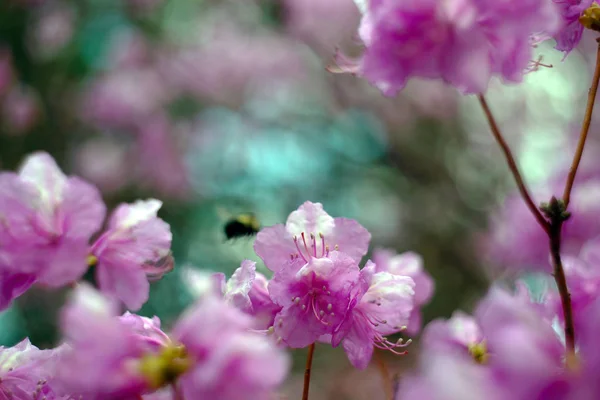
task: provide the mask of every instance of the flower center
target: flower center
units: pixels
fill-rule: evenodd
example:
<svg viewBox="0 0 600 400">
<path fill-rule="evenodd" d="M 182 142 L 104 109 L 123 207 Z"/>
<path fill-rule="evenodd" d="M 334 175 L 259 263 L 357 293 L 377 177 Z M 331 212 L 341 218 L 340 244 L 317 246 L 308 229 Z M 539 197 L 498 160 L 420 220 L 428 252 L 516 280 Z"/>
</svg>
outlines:
<svg viewBox="0 0 600 400">
<path fill-rule="evenodd" d="M 468 349 L 469 353 L 475 361 L 479 364 L 486 364 L 488 360 L 489 355 L 485 341 L 480 341 L 482 342 L 469 344 Z"/>
<path fill-rule="evenodd" d="M 292 259 L 300 257 L 306 262 L 308 263 L 311 258 L 322 258 L 328 256 L 330 250 L 328 245 L 326 245 L 325 238 L 323 234 L 319 232 L 318 236 L 320 240 L 318 241 L 316 236 L 312 233 L 311 233 L 308 241 L 306 235 L 303 231 L 299 237 L 295 235 L 293 239 L 298 253 L 291 254 Z M 333 249 L 338 250 L 338 246 L 336 245 Z M 320 244 L 320 250 L 318 248 Z"/>
<path fill-rule="evenodd" d="M 146 355 L 140 360 L 139 369 L 140 372 L 152 388 L 157 389 L 172 383 L 180 376 L 186 372 L 191 366 L 192 362 L 186 351 L 185 347 L 181 345 L 177 346 L 170 344 L 163 348 L 162 351 L 156 354 L 150 354 Z"/>
<path fill-rule="evenodd" d="M 304 312 L 312 312 L 316 319 L 321 323 L 325 325 L 330 325 L 329 318 L 335 316 L 335 312 L 333 310 L 333 304 L 329 303 L 324 307 L 319 303 L 319 296 L 327 296 L 332 294 L 325 285 L 321 288 L 313 288 L 308 291 L 308 294 L 303 297 L 294 297 L 292 300 L 296 306 L 299 306 Z"/>
</svg>

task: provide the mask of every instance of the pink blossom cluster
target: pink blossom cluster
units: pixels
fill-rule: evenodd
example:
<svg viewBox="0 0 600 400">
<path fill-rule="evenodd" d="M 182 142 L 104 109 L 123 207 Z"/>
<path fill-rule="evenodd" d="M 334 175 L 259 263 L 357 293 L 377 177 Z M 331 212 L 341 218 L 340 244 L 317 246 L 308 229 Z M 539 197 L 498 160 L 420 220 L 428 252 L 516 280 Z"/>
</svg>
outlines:
<svg viewBox="0 0 600 400">
<path fill-rule="evenodd" d="M 546 399 L 575 400 L 596 399 L 600 394 L 597 378 L 600 367 L 597 346 L 597 331 L 600 324 L 600 301 L 597 241 L 593 241 L 578 258 L 567 259 L 565 267 L 576 323 L 576 354 L 566 352 L 563 330 L 561 299 L 554 290 L 547 291 L 539 303 L 532 301 L 530 292 L 523 282 L 518 282 L 515 294 L 496 284 L 479 304 L 472 316 L 457 310 L 449 320 L 434 320 L 424 329 L 418 369 L 400 383 L 397 399 L 451 400 L 488 398 L 501 400 L 508 399 Z"/>
<path fill-rule="evenodd" d="M 302 348 L 318 342 L 343 347 L 350 361 L 357 369 L 367 368 L 375 347 L 398 354 L 404 354 L 403 348 L 411 341 L 388 341 L 387 336 L 401 332 L 418 333 L 421 327 L 420 307 L 428 302 L 433 292 L 433 281 L 424 269 L 421 257 L 411 252 L 396 254 L 390 250 L 376 249 L 371 259 L 361 269 L 360 264 L 369 247 L 370 233 L 355 220 L 330 217 L 319 203 L 306 202 L 288 216 L 287 223 L 264 228 L 258 233 L 254 246 L 256 253 L 274 274 L 270 280 L 256 270 L 256 263 L 246 259 L 228 281 L 223 274 L 215 274 L 209 285 L 227 302 L 255 317 L 254 329 L 264 331 L 282 345 L 292 348 Z M 207 280 L 196 276 L 193 286 L 206 285 Z"/>
<path fill-rule="evenodd" d="M 156 215 L 162 203 L 154 199 L 119 205 L 112 214 L 104 229 L 101 233 L 106 214 L 106 207 L 98 190 L 92 185 L 76 177 L 66 176 L 49 154 L 41 152 L 28 156 L 18 173 L 0 172 L 0 310 L 8 307 L 14 299 L 22 294 L 34 284 L 55 287 L 70 285 L 80 280 L 89 268 L 93 268 L 101 291 L 119 300 L 132 310 L 137 310 L 147 301 L 149 293 L 148 278 L 159 278 L 173 266 L 170 256 L 171 234 L 169 226 Z"/>
<path fill-rule="evenodd" d="M 3 309 L 35 284 L 53 287 L 70 286 L 74 288 L 59 322 L 65 339 L 55 350 L 40 350 L 26 340 L 12 348 L 0 348 L 0 392 L 6 399 L 110 399 L 171 398 L 177 400 L 203 398 L 230 400 L 269 399 L 287 375 L 291 363 L 284 348 L 300 348 L 319 342 L 343 347 L 355 368 L 366 369 L 376 347 L 401 355 L 410 341 L 390 341 L 387 336 L 407 330 L 412 333 L 420 331 L 420 307 L 431 298 L 434 283 L 424 269 L 421 257 L 414 253 L 397 254 L 379 248 L 361 269 L 360 264 L 369 247 L 370 233 L 355 220 L 329 217 L 320 203 L 306 202 L 290 215 L 286 223 L 262 229 L 255 240 L 255 251 L 274 274 L 271 279 L 256 271 L 256 263 L 246 259 L 228 280 L 222 273 L 189 275 L 202 288 L 196 301 L 180 317 L 168 334 L 161 329 L 160 320 L 121 311 L 123 306 L 135 312 L 148 300 L 149 281 L 160 278 L 173 267 L 170 226 L 157 216 L 162 202 L 152 199 L 117 206 L 105 224 L 106 208 L 97 189 L 79 178 L 65 175 L 50 155 L 42 152 L 29 155 L 18 172 L 0 172 L 0 283 Z M 80 281 L 89 268 L 94 269 L 98 289 Z"/>
<path fill-rule="evenodd" d="M 363 15 L 358 32 L 365 51 L 359 59 L 351 59 L 340 53 L 336 54 L 337 71 L 359 74 L 382 91 L 385 95 L 394 96 L 405 87 L 409 78 L 440 79 L 465 94 L 477 94 L 485 92 L 492 77 L 497 77 L 508 83 L 520 83 L 525 73 L 531 70 L 534 45 L 551 38 L 556 41 L 556 49 L 568 53 L 580 42 L 583 28 L 578 19 L 591 4 L 593 0 L 537 0 L 515 1 L 449 0 L 354 0 Z M 533 61 L 533 65 L 538 66 L 539 62 Z"/>
</svg>

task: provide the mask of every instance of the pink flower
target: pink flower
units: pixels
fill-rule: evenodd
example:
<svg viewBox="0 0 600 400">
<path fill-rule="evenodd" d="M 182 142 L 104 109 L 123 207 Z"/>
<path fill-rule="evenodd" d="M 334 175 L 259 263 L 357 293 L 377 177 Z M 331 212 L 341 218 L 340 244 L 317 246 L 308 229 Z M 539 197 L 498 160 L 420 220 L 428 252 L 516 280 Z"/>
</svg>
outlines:
<svg viewBox="0 0 600 400">
<path fill-rule="evenodd" d="M 268 281 L 265 276 L 256 271 L 256 263 L 249 260 L 244 260 L 228 281 L 223 284 L 223 295 L 226 301 L 242 311 L 255 317 L 254 325 L 256 329 L 266 329 L 273 325 L 275 316 L 282 308 L 271 300 L 268 290 Z"/>
<path fill-rule="evenodd" d="M 139 200 L 132 204 L 121 204 L 113 213 L 110 219 L 108 228 L 93 245 L 91 251 L 96 260 L 96 275 L 100 291 L 120 299 L 129 309 L 137 310 L 147 301 L 149 294 L 149 288 L 148 275 L 158 278 L 173 267 L 170 257 L 170 249 L 172 237 L 169 226 L 156 215 L 162 204 L 159 200 L 150 199 L 145 201 Z"/>
<path fill-rule="evenodd" d="M 354 220 L 343 218 L 333 218 L 324 211 L 321 203 L 314 203 L 307 201 L 296 210 L 290 214 L 285 225 L 280 224 L 262 229 L 258 234 L 254 246 L 255 251 L 269 269 L 276 272 L 289 262 L 290 255 L 296 255 L 307 263 L 314 258 L 326 257 L 329 250 L 338 250 L 344 253 L 358 263 L 367 252 L 371 236 L 364 227 Z"/>
<path fill-rule="evenodd" d="M 57 378 L 66 392 L 100 400 L 135 397 L 150 390 L 149 385 L 135 361 L 141 359 L 145 354 L 155 352 L 156 348 L 137 325 L 133 324 L 130 317 L 118 319 L 116 303 L 113 303 L 87 284 L 79 284 L 61 315 L 61 326 L 69 348 L 64 353 L 58 366 Z"/>
<path fill-rule="evenodd" d="M 150 398 L 172 398 L 163 391 L 169 386 L 175 389 L 182 399 L 191 399 L 256 400 L 266 399 L 287 375 L 290 365 L 289 357 L 265 335 L 252 332 L 252 318 L 229 305 L 213 292 L 208 292 L 186 311 L 175 325 L 172 335 L 168 336 L 160 329 L 160 321 L 127 313 L 117 318 L 115 303 L 85 284 L 78 287 L 62 315 L 62 327 L 66 335 L 68 348 L 57 367 L 60 382 L 65 391 L 76 398 L 80 395 L 96 400 L 133 399 L 146 395 Z"/>
<path fill-rule="evenodd" d="M 57 398 L 51 386 L 51 381 L 53 377 L 53 371 L 51 367 L 57 354 L 55 350 L 41 350 L 31 344 L 27 338 L 11 348 L 0 347 L 0 398 L 5 399 L 26 400 L 24 399 L 41 400 L 47 399 L 50 400 Z"/>
<path fill-rule="evenodd" d="M 96 188 L 78 178 L 65 176 L 50 156 L 45 153 L 35 153 L 27 158 L 19 173 L 0 173 L 0 266 L 5 279 L 2 283 L 3 306 L 7 305 L 8 298 L 22 293 L 33 277 L 37 282 L 54 287 L 58 287 L 77 280 L 85 273 L 87 266 L 88 242 L 90 238 L 101 226 L 105 213 L 105 207 Z"/>
<path fill-rule="evenodd" d="M 414 306 L 407 324 L 407 332 L 410 334 L 417 334 L 421 328 L 421 316 L 420 307 L 428 303 L 433 294 L 435 284 L 432 278 L 423 267 L 423 260 L 421 256 L 413 252 L 406 252 L 401 254 L 397 254 L 390 250 L 382 249 L 375 249 L 373 256 L 373 262 L 375 263 L 377 272 L 387 272 L 394 275 L 407 276 L 412 278 L 415 284 L 414 289 L 415 294 L 413 300 Z"/>
<path fill-rule="evenodd" d="M 404 329 L 413 308 L 414 282 L 411 277 L 396 275 L 386 272 L 376 272 L 376 265 L 369 261 L 360 273 L 360 284 L 357 288 L 355 297 L 349 306 L 349 315 L 346 315 L 344 322 L 332 336 L 332 346 L 337 346 L 341 341 L 351 363 L 357 368 L 365 370 L 372 356 L 374 347 L 392 351 L 397 354 L 404 354 L 397 351 L 397 348 L 407 346 L 400 340 L 395 343 L 389 342 L 384 336 L 396 333 Z"/>
<path fill-rule="evenodd" d="M 563 28 L 555 34 L 554 38 L 556 42 L 556 49 L 565 53 L 565 57 L 576 47 L 581 39 L 584 27 L 579 21 L 579 18 L 585 10 L 591 6 L 594 0 L 553 0 L 554 3 L 557 4 L 563 20 Z"/>
<path fill-rule="evenodd" d="M 486 90 L 491 77 L 496 75 L 508 82 L 520 82 L 532 56 L 531 37 L 541 32 L 553 35 L 559 27 L 560 19 L 557 11 L 548 0 L 507 1 L 459 0 L 422 0 L 418 1 L 372 0 L 367 2 L 361 2 L 364 14 L 359 31 L 360 36 L 366 47 L 364 54 L 358 62 L 352 64 L 340 58 L 341 67 L 346 71 L 360 74 L 387 95 L 393 96 L 404 87 L 409 78 L 416 77 L 431 79 L 441 79 L 464 93 L 481 93 Z"/>
<path fill-rule="evenodd" d="M 21 86 L 13 86 L 8 92 L 2 103 L 2 107 L 1 114 L 4 126 L 10 134 L 17 135 L 27 133 L 39 122 L 41 115 L 41 107 L 39 97 L 35 90 L 29 87 Z"/>
<path fill-rule="evenodd" d="M 183 315 L 174 328 L 172 337 L 185 346 L 186 350 L 196 362 L 178 381 L 178 386 L 185 399 L 256 400 L 269 400 L 273 390 L 283 382 L 290 368 L 290 361 L 286 354 L 271 341 L 270 337 L 249 331 L 252 326 L 251 317 L 228 305 L 217 297 L 208 295 L 202 298 Z"/>
<path fill-rule="evenodd" d="M 311 344 L 323 335 L 333 334 L 344 321 L 352 300 L 351 296 L 354 286 L 358 284 L 360 272 L 357 262 L 351 257 L 344 253 L 333 251 L 328 257 L 318 258 L 312 257 L 306 263 L 301 257 L 295 257 L 275 273 L 268 286 L 270 295 L 273 301 L 283 308 L 276 316 L 274 324 L 275 334 L 289 346 L 295 348 L 301 348 Z"/>
<path fill-rule="evenodd" d="M 401 385 L 398 399 L 448 400 L 489 398 L 496 399 L 547 399 L 541 394 L 564 379 L 563 357 L 565 349 L 552 327 L 550 320 L 540 313 L 538 307 L 520 293 L 514 296 L 497 287 L 493 287 L 478 306 L 473 318 L 457 311 L 449 321 L 437 320 L 432 322 L 424 329 L 420 368 L 418 375 L 408 379 Z"/>
</svg>

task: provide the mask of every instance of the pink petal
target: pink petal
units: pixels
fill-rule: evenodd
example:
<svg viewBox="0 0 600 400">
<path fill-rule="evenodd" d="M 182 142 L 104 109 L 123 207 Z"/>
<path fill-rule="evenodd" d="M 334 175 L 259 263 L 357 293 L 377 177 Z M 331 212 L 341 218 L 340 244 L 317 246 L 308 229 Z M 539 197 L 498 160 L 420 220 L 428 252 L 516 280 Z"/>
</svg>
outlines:
<svg viewBox="0 0 600 400">
<path fill-rule="evenodd" d="M 96 276 L 100 290 L 104 293 L 120 300 L 125 304 L 127 308 L 134 311 L 139 310 L 148 299 L 149 295 L 149 283 L 143 270 L 135 266 L 131 266 L 104 264 L 97 264 Z"/>
<path fill-rule="evenodd" d="M 340 252 L 342 252 L 353 258 L 356 262 L 360 262 L 363 256 L 367 253 L 369 245 L 371 239 L 371 235 L 366 228 L 365 228 L 355 220 L 344 218 L 334 218 L 335 227 L 331 236 L 325 238 L 330 247 L 336 245 L 338 246 Z"/>
<path fill-rule="evenodd" d="M 63 201 L 61 207 L 64 217 L 64 232 L 68 237 L 87 240 L 100 229 L 104 221 L 106 214 L 106 209 L 100 193 L 97 188 L 76 177 L 68 179 Z"/>
<path fill-rule="evenodd" d="M 263 228 L 257 235 L 254 245 L 254 249 L 256 253 L 263 261 L 268 269 L 274 272 L 280 270 L 285 263 L 290 260 L 290 255 L 297 253 L 292 237 L 286 230 L 285 225 L 279 224 L 274 226 Z"/>
<path fill-rule="evenodd" d="M 88 264 L 86 259 L 89 254 L 89 247 L 87 242 L 75 242 L 63 240 L 58 247 L 52 246 L 48 246 L 42 249 L 36 249 L 43 257 L 46 264 L 44 269 L 40 271 L 38 278 L 39 283 L 54 287 L 59 287 L 77 281 L 84 275 L 88 268 Z"/>
<path fill-rule="evenodd" d="M 293 236 L 300 236 L 303 232 L 307 235 L 313 234 L 317 237 L 320 233 L 327 237 L 334 229 L 334 219 L 325 212 L 321 203 L 314 203 L 307 201 L 301 205 L 298 209 L 292 212 L 289 216 L 286 223 L 286 230 Z"/>
<path fill-rule="evenodd" d="M 13 300 L 24 293 L 32 286 L 35 281 L 35 276 L 31 275 L 7 272 L 9 271 L 0 270 L 0 311 L 4 310 L 10 306 Z"/>
</svg>

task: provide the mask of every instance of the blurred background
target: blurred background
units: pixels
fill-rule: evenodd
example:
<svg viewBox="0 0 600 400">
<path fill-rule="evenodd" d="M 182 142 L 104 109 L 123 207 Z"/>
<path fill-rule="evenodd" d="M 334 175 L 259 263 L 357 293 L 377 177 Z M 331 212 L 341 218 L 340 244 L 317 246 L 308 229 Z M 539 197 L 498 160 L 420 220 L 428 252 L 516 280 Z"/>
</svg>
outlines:
<svg viewBox="0 0 600 400">
<path fill-rule="evenodd" d="M 354 36 L 361 16 L 352 0 L 0 0 L 0 169 L 15 170 L 26 154 L 40 149 L 52 154 L 66 173 L 81 176 L 99 187 L 109 207 L 139 198 L 155 197 L 166 203 L 159 215 L 172 225 L 176 269 L 152 287 L 151 298 L 141 314 L 159 316 L 166 328 L 193 299 L 178 274 L 183 266 L 230 273 L 246 258 L 259 261 L 252 249 L 252 238 L 226 241 L 223 230 L 226 221 L 240 212 L 254 212 L 263 226 L 286 222 L 287 215 L 306 200 L 322 203 L 330 215 L 355 218 L 372 232 L 372 246 L 420 253 L 436 283 L 435 296 L 425 310 L 425 321 L 448 316 L 458 308 L 469 312 L 493 279 L 511 280 L 515 266 L 536 271 L 547 267 L 546 240 L 514 194 L 514 184 L 474 97 L 464 97 L 438 82 L 413 80 L 396 99 L 386 98 L 359 78 L 328 73 L 336 47 L 353 56 L 361 53 Z M 487 97 L 538 203 L 562 192 L 565 173 L 572 157 L 594 61 L 594 39 L 588 37 L 566 60 L 548 44 L 535 49 L 552 68 L 542 67 L 526 75 L 524 85 L 506 86 L 493 81 Z M 18 299 L 13 307 L 0 315 L 0 343 L 10 346 L 26 335 L 41 348 L 54 345 L 58 339 L 55 320 L 66 293 L 36 289 Z M 341 350 L 319 346 L 315 358 L 313 399 L 384 399 L 379 363 L 365 371 L 353 371 Z M 585 215 L 567 223 L 566 250 L 576 253 L 589 236 L 599 234 L 600 174 L 597 126 L 595 122 L 573 198 L 573 214 Z M 380 353 L 393 376 L 412 364 L 419 344 L 413 344 L 409 356 L 400 358 Z M 283 391 L 294 399 L 300 391 L 304 351 L 296 351 L 297 371 Z"/>
</svg>

